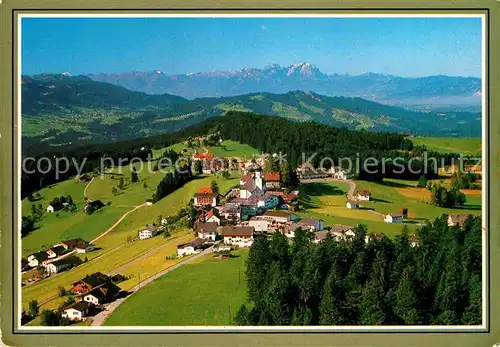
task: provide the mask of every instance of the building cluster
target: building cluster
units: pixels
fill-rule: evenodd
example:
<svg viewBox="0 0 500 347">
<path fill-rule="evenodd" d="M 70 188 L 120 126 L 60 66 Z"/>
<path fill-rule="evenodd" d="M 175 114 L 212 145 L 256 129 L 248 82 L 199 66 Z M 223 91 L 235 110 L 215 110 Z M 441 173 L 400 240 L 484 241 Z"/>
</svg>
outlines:
<svg viewBox="0 0 500 347">
<path fill-rule="evenodd" d="M 62 309 L 62 316 L 73 321 L 81 321 L 85 319 L 104 305 L 109 303 L 116 299 L 121 289 L 117 285 L 113 283 L 111 277 L 98 272 L 87 276 L 73 284 L 71 291 L 77 298 L 76 302 Z"/>
<path fill-rule="evenodd" d="M 76 239 L 66 240 L 54 245 L 46 251 L 42 251 L 31 254 L 27 259 L 22 259 L 22 268 L 24 269 L 35 268 L 41 266 L 44 268 L 46 274 L 55 274 L 77 265 L 81 264 L 81 259 L 70 255 L 71 252 L 82 254 L 95 250 L 95 246 L 92 244 L 80 238 L 74 238 Z"/>
<path fill-rule="evenodd" d="M 322 178 L 331 178 L 341 180 L 345 180 L 350 179 L 354 176 L 349 171 L 340 167 L 336 167 L 332 166 L 332 167 L 328 169 L 322 168 L 315 168 L 311 163 L 306 163 L 297 167 L 296 171 L 297 175 L 300 180 L 306 180 Z"/>
</svg>

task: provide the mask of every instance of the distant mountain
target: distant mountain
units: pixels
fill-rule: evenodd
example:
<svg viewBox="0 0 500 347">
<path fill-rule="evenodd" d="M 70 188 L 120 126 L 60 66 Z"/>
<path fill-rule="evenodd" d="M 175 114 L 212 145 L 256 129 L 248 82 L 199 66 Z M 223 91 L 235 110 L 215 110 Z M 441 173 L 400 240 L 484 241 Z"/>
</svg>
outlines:
<svg viewBox="0 0 500 347">
<path fill-rule="evenodd" d="M 329 125 L 372 131 L 385 131 L 426 135 L 453 136 L 481 136 L 480 112 L 418 112 L 382 104 L 356 97 L 331 97 L 312 92 L 294 91 L 282 94 L 266 93 L 256 93 L 227 97 L 198 98 L 191 100 L 169 94 L 150 95 L 103 82 L 96 82 L 85 76 L 70 76 L 66 74 L 46 74 L 34 76 L 22 76 L 22 129 L 25 149 L 46 145 L 55 146 L 65 146 L 118 141 L 178 130 L 216 116 L 221 116 L 230 111 L 242 111 L 282 117 L 299 122 L 313 121 Z M 303 65 L 288 69 L 288 74 L 317 74 L 313 67 Z"/>
<path fill-rule="evenodd" d="M 88 77 L 96 81 L 106 82 L 122 86 L 128 89 L 153 94 L 169 93 L 191 99 L 202 97 L 222 97 L 261 92 L 282 93 L 296 90 L 311 91 L 321 94 L 331 96 L 359 97 L 381 103 L 409 108 L 428 109 L 472 109 L 479 112 L 481 100 L 481 79 L 470 77 L 453 77 L 440 75 L 417 78 L 409 78 L 373 73 L 367 73 L 359 75 L 343 75 L 337 74 L 329 75 L 322 72 L 314 65 L 306 62 L 283 67 L 277 64 L 269 65 L 261 69 L 251 68 L 229 71 L 200 72 L 174 75 L 168 75 L 158 70 L 149 72 L 134 72 L 118 74 L 89 74 Z"/>
</svg>

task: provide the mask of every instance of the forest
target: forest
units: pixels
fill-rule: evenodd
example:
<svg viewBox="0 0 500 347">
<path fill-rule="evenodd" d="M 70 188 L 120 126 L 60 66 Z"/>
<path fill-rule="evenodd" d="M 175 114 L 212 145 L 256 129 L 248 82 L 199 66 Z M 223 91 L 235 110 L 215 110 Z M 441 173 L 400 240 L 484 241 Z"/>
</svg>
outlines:
<svg viewBox="0 0 500 347">
<path fill-rule="evenodd" d="M 362 225 L 358 226 L 354 240 L 337 242 L 330 236 L 318 244 L 311 243 L 312 233 L 304 231 L 297 232 L 290 243 L 282 233 L 275 233 L 270 237 L 256 237 L 250 249 L 246 265 L 247 287 L 247 303 L 241 306 L 234 318 L 235 324 L 243 325 L 481 325 L 481 300 L 482 296 L 481 273 L 481 217 L 469 216 L 463 227 L 448 227 L 445 215 L 422 227 L 417 234 L 419 246 L 411 247 L 406 229 L 393 240 L 384 236 L 380 238 L 375 237 Z M 368 234 L 371 240 L 366 245 L 364 238 Z"/>
</svg>

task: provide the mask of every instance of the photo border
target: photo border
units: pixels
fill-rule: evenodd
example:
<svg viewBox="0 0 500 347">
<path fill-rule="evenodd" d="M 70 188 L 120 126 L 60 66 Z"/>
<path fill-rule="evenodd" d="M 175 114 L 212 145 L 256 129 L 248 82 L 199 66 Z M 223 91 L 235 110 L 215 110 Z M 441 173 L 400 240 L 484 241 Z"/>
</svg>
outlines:
<svg viewBox="0 0 500 347">
<path fill-rule="evenodd" d="M 491 148 L 490 144 L 491 140 L 489 130 L 491 126 L 491 122 L 490 122 L 493 117 L 490 117 L 490 112 L 492 109 L 490 108 L 492 100 L 489 97 L 491 84 L 490 81 L 493 77 L 490 68 L 490 59 L 492 51 L 490 45 L 490 37 L 494 31 L 491 26 L 491 14 L 495 12 L 496 20 L 500 19 L 498 16 L 499 14 L 498 7 L 490 13 L 490 8 L 472 8 L 467 8 L 460 9 L 456 8 L 454 9 L 452 8 L 449 9 L 435 8 L 432 9 L 433 12 L 438 10 L 441 11 L 451 12 L 452 13 L 456 11 L 466 11 L 473 12 L 482 11 L 486 11 L 487 17 L 486 15 L 487 28 L 489 28 L 489 31 L 486 36 L 487 43 L 486 43 L 489 56 L 487 54 L 485 57 L 486 61 L 487 69 L 488 78 L 487 79 L 488 88 L 487 89 L 487 93 L 482 94 L 489 94 L 482 97 L 486 98 L 487 111 L 483 109 L 483 117 L 485 113 L 486 113 L 486 119 L 483 119 L 483 122 L 486 121 L 486 125 L 483 129 L 483 156 L 484 156 L 483 161 L 483 170 L 488 169 L 486 173 L 487 181 L 486 188 L 483 187 L 484 192 L 483 193 L 483 202 L 487 202 L 486 211 L 487 217 L 483 213 L 483 218 L 486 218 L 486 230 L 485 230 L 487 237 L 483 237 L 483 243 L 486 242 L 487 249 L 491 247 L 490 237 L 493 233 L 491 231 L 492 226 L 490 213 L 491 207 L 490 194 L 492 189 L 490 184 L 491 182 L 490 180 L 492 168 L 498 168 L 491 164 Z M 9 189 L 15 186 L 13 185 L 7 188 L 4 187 L 5 183 L 10 182 L 14 182 L 15 175 L 13 174 L 19 172 L 19 166 L 13 165 L 15 164 L 14 157 L 15 152 L 16 148 L 16 142 L 11 141 L 10 145 L 12 148 L 12 157 L 10 160 L 12 163 L 11 169 L 10 176 L 12 176 L 12 181 L 4 179 L 10 175 L 6 169 L 8 160 L 5 160 L 5 157 L 10 158 L 5 154 L 10 152 L 5 151 L 6 146 L 8 149 L 8 133 L 4 133 L 6 134 L 2 134 L 2 160 L 3 167 L 2 176 L 2 181 L 4 184 L 2 187 L 3 197 L 3 206 L 6 208 L 2 210 L 4 212 L 2 217 L 5 217 L 3 221 L 5 228 L 2 229 L 5 231 L 10 230 L 14 230 L 11 225 L 17 225 L 15 220 L 11 220 L 12 224 L 9 224 L 9 215 L 7 214 L 7 207 L 10 204 L 7 204 L 9 195 L 8 193 L 6 194 L 5 192 L 10 192 L 10 196 L 14 196 L 13 192 Z M 335 336 L 335 343 L 340 342 L 340 336 L 348 336 L 350 341 L 354 341 L 358 339 L 355 338 L 355 334 L 360 334 L 365 336 L 369 336 L 368 333 L 372 334 L 376 334 L 380 336 L 379 334 L 401 335 L 401 332 L 395 332 L 379 331 L 359 331 L 360 327 L 356 327 L 350 328 L 357 331 L 353 331 L 331 332 L 332 328 L 330 327 L 324 329 L 320 329 L 320 331 L 310 332 L 312 331 L 308 331 L 307 332 L 308 328 L 303 328 L 304 330 L 300 329 L 300 332 L 306 332 L 306 335 L 310 337 L 306 340 L 310 340 L 314 336 L 318 336 L 315 332 L 320 332 L 324 336 L 326 335 Z M 499 325 L 497 324 L 496 326 L 491 323 L 492 313 L 493 309 L 492 304 L 490 292 L 491 292 L 491 281 L 488 280 L 490 278 L 486 278 L 487 280 L 487 291 L 488 299 L 485 304 L 490 304 L 490 309 L 488 310 L 487 321 L 487 331 L 473 331 L 465 333 L 468 335 L 472 333 L 475 337 L 475 342 L 479 336 L 484 336 L 493 337 L 492 333 L 495 333 L 496 339 L 494 338 L 488 341 L 492 341 L 491 345 L 496 342 L 499 338 L 498 337 L 498 329 L 492 329 Z M 251 334 L 253 341 L 259 341 L 260 337 L 256 334 L 263 334 L 263 330 L 262 332 L 261 329 L 257 329 L 257 331 L 248 331 L 248 329 L 243 327 L 244 332 L 237 332 L 235 335 L 235 330 L 241 330 L 239 329 L 234 329 L 238 327 L 231 327 L 231 331 L 226 331 L 231 335 L 225 335 L 228 333 L 222 334 L 214 334 L 213 331 L 203 331 L 201 334 L 210 334 L 212 336 L 227 336 L 233 338 L 233 336 L 237 336 L 241 337 L 246 335 Z M 117 333 L 121 335 L 125 334 L 129 335 L 130 334 L 170 334 L 174 333 L 172 332 L 161 331 L 155 332 L 147 331 L 149 332 L 141 332 L 125 333 L 122 331 L 114 331 L 112 330 L 127 329 L 131 329 L 126 327 L 122 328 L 109 327 L 105 332 L 97 331 L 85 331 L 85 335 L 90 334 L 97 337 L 96 334 L 104 335 L 113 334 L 112 336 L 117 336 Z M 195 12 L 199 11 L 208 12 L 238 12 L 242 10 L 242 8 L 233 8 L 225 9 L 211 8 L 207 8 L 201 9 L 201 5 L 200 8 L 178 8 L 174 10 L 173 8 L 166 10 L 157 10 L 164 12 Z M 316 8 L 312 9 L 307 7 L 301 8 L 290 8 L 286 9 L 289 13 L 290 11 L 305 12 L 322 11 L 327 12 L 325 11 L 334 12 L 332 11 L 339 12 L 355 12 L 353 11 L 360 12 L 359 8 L 355 9 L 349 8 L 339 8 L 342 6 L 337 4 L 338 8 L 334 9 L 328 8 Z M 293 329 L 288 329 L 284 328 L 283 330 L 294 330 L 284 334 L 281 331 L 276 333 L 276 330 L 270 332 L 266 332 L 264 336 L 268 336 L 263 340 L 260 342 L 268 341 L 272 334 L 275 336 L 287 336 L 286 341 L 290 342 L 286 344 L 294 343 L 294 344 L 298 342 L 297 337 L 298 336 L 296 327 L 293 327 Z M 51 335 L 51 340 L 55 334 L 60 334 L 62 329 L 57 330 L 57 328 L 52 329 L 48 328 L 53 331 L 45 331 L 41 332 L 39 327 L 37 332 L 30 332 L 28 333 L 24 331 L 24 328 L 22 333 L 15 330 L 12 320 L 12 316 L 10 316 L 10 326 L 12 326 L 12 335 L 30 335 L 31 338 L 36 336 L 31 334 L 47 335 Z M 384 12 L 395 12 L 418 11 L 420 15 L 420 13 L 425 14 L 426 9 L 428 11 L 431 10 L 427 8 L 422 11 L 421 9 L 399 8 L 393 8 L 389 9 L 385 8 L 384 9 L 378 8 L 379 9 L 370 8 L 372 9 L 364 8 L 360 11 L 364 12 L 366 11 L 369 13 L 377 12 L 381 10 Z M 406 336 L 401 340 L 406 345 L 411 345 L 411 341 L 407 341 L 408 337 L 414 334 L 418 334 L 418 339 L 420 339 L 422 335 L 425 336 L 433 335 L 435 336 L 437 332 L 431 331 L 425 331 L 427 332 L 422 331 L 416 332 L 414 327 L 411 328 L 403 327 L 403 329 L 412 330 L 409 334 L 405 332 L 403 335 Z M 31 9 L 28 10 L 24 9 L 16 9 L 12 8 L 12 31 L 13 39 L 10 43 L 12 47 L 14 42 L 16 42 L 14 35 L 16 34 L 14 27 L 15 18 L 14 17 L 15 13 L 21 11 L 21 12 L 26 10 L 27 12 L 40 11 L 38 8 L 37 10 Z M 464 342 L 465 340 L 463 336 L 464 333 L 456 333 L 460 330 L 463 331 L 463 329 L 456 327 L 458 328 L 452 327 L 451 331 L 442 331 L 438 332 L 443 335 L 443 334 L 448 336 L 455 335 L 461 336 L 460 341 Z M 5 247 L 2 247 L 3 252 L 3 260 L 7 259 L 5 256 L 9 252 L 4 250 L 9 247 L 9 242 L 5 241 L 10 241 L 12 247 L 12 240 L 9 240 L 6 236 L 8 233 L 3 232 L 2 235 L 2 245 Z M 14 118 L 16 113 L 12 112 L 12 124 L 7 124 L 8 126 L 3 125 L 6 119 L 2 116 L 2 127 L 1 129 L 5 129 L 12 128 L 12 125 L 15 125 L 14 129 L 19 131 L 19 125 Z M 82 330 L 80 328 L 76 332 L 74 328 L 64 328 L 64 332 L 65 336 L 70 335 L 68 336 L 73 336 Z M 94 9 L 84 9 L 85 12 L 94 11 L 111 11 L 121 13 L 124 11 L 121 9 L 98 9 L 100 10 Z M 3 292 L 2 299 L 5 308 L 5 298 L 9 298 L 8 294 L 13 294 L 14 288 L 11 288 L 12 292 L 5 295 L 6 290 L 5 290 L 8 286 L 4 285 L 2 288 Z M 54 12 L 62 12 L 62 11 L 70 13 L 74 11 L 67 9 L 42 9 L 41 11 Z M 7 320 L 5 318 L 7 309 L 2 311 L 3 317 L 2 324 L 2 328 L 4 328 Z M 487 275 L 491 274 L 492 258 L 488 263 Z M 16 104 L 15 101 L 17 101 L 13 92 L 12 93 L 12 101 L 13 111 Z M 256 12 L 264 8 L 250 8 L 243 11 L 249 11 Z M 492 253 L 487 252 L 486 256 L 490 256 L 490 254 L 493 259 L 495 255 L 498 257 L 498 252 L 490 252 Z M 5 88 L 5 90 L 10 90 L 14 84 L 15 80 L 13 73 L 12 78 L 12 82 L 9 88 Z M 12 266 L 10 266 L 9 269 L 15 280 L 16 274 L 12 270 Z M 193 337 L 195 337 L 192 332 L 190 332 L 191 336 L 184 341 L 189 341 Z M 15 312 L 14 302 L 12 299 L 12 312 L 8 312 L 10 313 Z M 495 302 L 497 306 L 496 307 L 496 314 L 498 314 L 498 302 L 497 300 L 493 302 Z M 12 63 L 14 63 L 14 49 L 12 49 Z M 496 249 L 498 250 L 498 238 L 494 244 Z M 6 264 L 1 267 L 7 267 L 9 266 L 7 262 L 3 261 L 2 264 Z M 2 17 L 4 20 L 5 16 L 5 8 L 3 8 Z M 484 147 L 488 149 L 486 157 L 484 155 Z M 440 328 L 437 326 L 432 326 L 431 330 L 435 330 Z M 152 9 L 141 9 L 146 12 L 151 12 Z M 276 9 L 276 12 L 280 12 L 286 10 L 284 9 Z M 219 332 L 221 329 L 221 327 L 216 327 L 215 331 Z M 494 268 L 498 268 L 498 261 L 494 264 Z M 5 329 L 3 329 L 4 336 L 8 336 Z M 203 344 L 203 340 L 207 337 L 201 336 L 202 346 Z M 4 99 L 5 95 L 2 95 L 2 104 L 4 104 Z M 140 9 L 127 9 L 135 12 Z M 10 201 L 13 205 L 15 202 L 15 198 Z M 482 84 L 483 82 L 483 87 L 486 82 L 483 77 Z M 12 65 L 12 73 L 15 70 L 14 65 Z M 2 75 L 2 83 L 5 80 L 4 75 Z M 13 136 L 12 140 L 14 139 L 16 134 L 14 133 L 11 135 Z M 189 330 L 181 332 L 185 335 Z M 207 330 L 207 327 L 199 327 L 205 330 Z M 124 342 L 132 337 L 126 337 Z M 14 211 L 16 206 L 12 206 L 13 210 L 9 212 Z M 496 238 L 498 235 L 498 232 L 494 234 Z M 167 338 L 170 339 L 172 338 L 172 334 Z M 482 3 L 486 3 L 486 1 L 479 1 Z M 498 222 L 495 227 L 498 229 Z M 4 276 L 4 283 L 7 283 Z M 326 331 L 330 332 L 332 333 L 328 334 L 327 335 Z M 196 335 L 201 333 L 199 332 L 195 332 Z M 2 71 L 7 70 L 2 67 Z M 7 273 L 4 270 L 2 273 L 3 274 Z M 394 328 L 390 328 L 390 330 L 394 331 Z M 238 339 L 240 342 L 245 340 Z M 493 3 L 495 2 L 490 1 L 489 4 Z M 342 343 L 345 345 L 346 340 Z M 498 75 L 496 81 L 498 83 Z M 393 339 L 392 337 L 388 337 L 389 339 Z M 36 341 L 40 342 L 40 338 Z M 327 344 L 331 344 L 332 340 Z M 6 21 L 3 21 L 3 26 Z M 367 330 L 371 327 L 366 327 Z M 7 109 L 5 106 L 3 110 Z M 11 213 L 12 217 L 15 216 Z M 492 148 L 498 148 L 497 146 Z M 485 287 L 486 283 L 483 283 Z M 485 294 L 483 290 L 483 296 Z M 80 333 L 78 336 L 82 336 Z M 298 343 L 302 346 L 303 344 Z M 494 5 L 499 5 L 498 3 Z M 500 31 L 500 30 L 496 32 L 498 33 Z M 6 64 L 8 69 L 8 64 Z M 283 328 L 282 326 L 278 328 Z M 42 329 L 47 329 L 46 327 Z M 286 340 L 281 340 L 283 342 Z M 498 129 L 498 126 L 495 128 Z M 495 157 L 498 158 L 498 155 Z M 11 259 L 14 261 L 14 258 Z M 17 264 L 16 268 L 19 265 Z M 7 31 L 3 31 L 4 33 Z M 282 344 L 280 343 L 278 342 L 278 344 Z M 331 4 L 328 5 L 332 6 Z M 253 343 L 250 344 L 254 345 Z M 491 60 L 496 61 L 492 59 Z M 4 145 L 7 144 L 7 146 Z M 498 196 L 498 194 L 495 195 Z M 14 254 L 11 255 L 14 256 Z M 498 288 L 498 286 L 495 287 Z M 12 298 L 12 296 L 9 297 Z M 65 330 L 68 329 L 68 331 Z M 179 336 L 179 334 L 176 335 Z M 271 3 L 270 6 L 271 8 Z M 484 92 L 484 87 L 483 90 Z M 498 178 L 498 173 L 497 176 Z M 14 262 L 17 263 L 19 262 Z M 18 340 L 20 339 L 15 339 Z"/>
</svg>

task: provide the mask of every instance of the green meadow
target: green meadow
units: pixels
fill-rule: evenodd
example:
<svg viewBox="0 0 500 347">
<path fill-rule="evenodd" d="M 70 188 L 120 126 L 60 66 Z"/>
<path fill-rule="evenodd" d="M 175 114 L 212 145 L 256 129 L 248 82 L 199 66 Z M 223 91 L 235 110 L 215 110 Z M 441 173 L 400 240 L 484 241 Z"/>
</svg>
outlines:
<svg viewBox="0 0 500 347">
<path fill-rule="evenodd" d="M 482 150 L 480 138 L 449 138 L 427 137 L 416 137 L 409 139 L 416 145 L 425 145 L 428 149 L 444 153 L 460 153 L 464 155 L 481 155 Z"/>
<path fill-rule="evenodd" d="M 157 279 L 126 299 L 124 303 L 117 308 L 104 324 L 108 326 L 157 325 L 230 325 L 237 311 L 246 299 L 245 261 L 248 255 L 248 250 L 242 250 L 234 253 L 236 257 L 227 259 L 217 259 L 209 255 L 199 262 L 185 265 Z"/>
<path fill-rule="evenodd" d="M 218 157 L 233 157 L 243 159 L 250 159 L 256 155 L 262 154 L 257 150 L 248 145 L 239 143 L 239 142 L 231 140 L 224 140 L 220 145 L 214 146 L 208 148 L 209 152 L 213 154 Z"/>
</svg>

